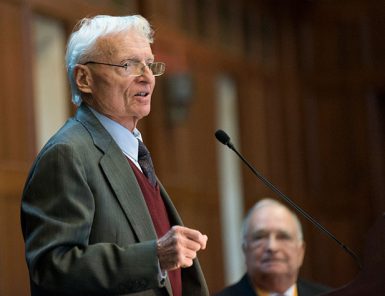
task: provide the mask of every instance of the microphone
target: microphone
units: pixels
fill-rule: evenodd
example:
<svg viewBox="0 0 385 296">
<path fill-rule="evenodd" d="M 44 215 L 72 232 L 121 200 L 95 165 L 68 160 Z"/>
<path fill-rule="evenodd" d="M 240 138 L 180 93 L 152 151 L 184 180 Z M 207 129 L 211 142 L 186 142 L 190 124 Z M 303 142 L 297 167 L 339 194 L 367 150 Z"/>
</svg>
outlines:
<svg viewBox="0 0 385 296">
<path fill-rule="evenodd" d="M 360 261 L 357 255 L 348 247 L 340 241 L 329 231 L 321 224 L 314 218 L 299 206 L 287 196 L 283 193 L 267 179 L 256 170 L 237 150 L 231 142 L 229 137 L 227 133 L 220 129 L 215 132 L 215 136 L 218 141 L 227 146 L 236 153 L 239 157 L 249 168 L 254 174 L 257 177 L 269 188 L 285 201 L 289 204 L 298 212 L 304 217 L 308 220 L 319 229 L 326 234 L 332 239 L 346 252 L 355 260 L 359 268 L 362 269 Z"/>
</svg>

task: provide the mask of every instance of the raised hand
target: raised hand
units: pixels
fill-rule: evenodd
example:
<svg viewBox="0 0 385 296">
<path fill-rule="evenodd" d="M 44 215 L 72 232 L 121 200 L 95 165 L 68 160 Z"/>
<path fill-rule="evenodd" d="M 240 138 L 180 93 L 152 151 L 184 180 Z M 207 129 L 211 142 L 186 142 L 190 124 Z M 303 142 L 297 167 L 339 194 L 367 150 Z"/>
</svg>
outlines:
<svg viewBox="0 0 385 296">
<path fill-rule="evenodd" d="M 207 235 L 204 235 L 199 231 L 181 226 L 173 226 L 166 234 L 157 241 L 157 252 L 160 264 L 161 270 L 173 270 L 173 269 L 190 267 L 193 263 L 193 259 L 197 257 L 197 251 L 206 249 L 206 244 L 208 239 Z"/>
</svg>

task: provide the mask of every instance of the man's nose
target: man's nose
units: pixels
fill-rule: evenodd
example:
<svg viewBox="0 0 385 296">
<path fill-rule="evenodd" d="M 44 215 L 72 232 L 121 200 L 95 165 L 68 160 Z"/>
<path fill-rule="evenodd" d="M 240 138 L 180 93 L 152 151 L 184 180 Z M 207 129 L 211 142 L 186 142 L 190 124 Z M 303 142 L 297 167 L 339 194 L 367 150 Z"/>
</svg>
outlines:
<svg viewBox="0 0 385 296">
<path fill-rule="evenodd" d="M 152 71 L 148 65 L 144 63 L 141 63 L 140 65 L 141 75 L 150 74 L 152 75 Z"/>
<path fill-rule="evenodd" d="M 267 249 L 270 250 L 274 251 L 275 250 L 278 248 L 278 243 L 277 239 L 274 235 L 270 235 L 267 239 Z"/>
<path fill-rule="evenodd" d="M 149 83 L 150 80 L 152 76 L 152 72 L 150 68 L 147 65 L 143 64 L 142 63 L 141 74 L 138 76 L 137 77 L 138 81 L 145 83 Z"/>
<path fill-rule="evenodd" d="M 152 78 L 153 77 L 151 69 L 146 65 L 143 65 L 142 69 L 141 67 L 141 75 L 137 78 L 139 82 L 143 83 L 144 84 L 148 84 Z"/>
</svg>

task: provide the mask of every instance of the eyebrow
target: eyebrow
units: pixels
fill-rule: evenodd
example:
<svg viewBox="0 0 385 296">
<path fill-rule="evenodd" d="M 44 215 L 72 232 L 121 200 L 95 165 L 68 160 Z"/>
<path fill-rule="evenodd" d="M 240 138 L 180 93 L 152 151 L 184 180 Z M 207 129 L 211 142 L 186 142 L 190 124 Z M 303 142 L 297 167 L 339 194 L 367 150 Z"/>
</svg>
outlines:
<svg viewBox="0 0 385 296">
<path fill-rule="evenodd" d="M 276 231 L 270 231 L 262 229 L 258 230 L 257 230 L 249 234 L 253 235 L 251 236 L 260 235 L 264 236 L 266 235 L 270 235 L 271 233 L 275 233 L 277 235 L 285 235 L 291 237 L 295 237 L 295 234 L 293 234 L 286 230 L 280 230 L 280 229 Z"/>
<path fill-rule="evenodd" d="M 141 61 L 141 59 L 136 56 L 133 56 L 126 58 L 120 61 L 120 63 L 123 63 L 131 60 L 136 61 Z M 156 59 L 155 58 L 154 56 L 150 57 L 145 58 L 145 61 L 148 62 L 152 62 Z"/>
</svg>

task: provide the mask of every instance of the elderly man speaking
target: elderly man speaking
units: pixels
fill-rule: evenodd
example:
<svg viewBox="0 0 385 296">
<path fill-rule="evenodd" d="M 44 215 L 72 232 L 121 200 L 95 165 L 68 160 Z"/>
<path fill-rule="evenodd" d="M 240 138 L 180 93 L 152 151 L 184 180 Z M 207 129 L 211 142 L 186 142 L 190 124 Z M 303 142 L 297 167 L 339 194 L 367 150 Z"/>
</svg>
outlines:
<svg viewBox="0 0 385 296">
<path fill-rule="evenodd" d="M 72 91 L 72 100 L 78 107 L 76 113 L 48 142 L 36 158 L 26 183 L 22 200 L 21 217 L 32 296 L 55 295 L 172 295 L 208 295 L 208 290 L 196 254 L 206 248 L 207 236 L 197 230 L 185 227 L 165 189 L 156 176 L 150 155 L 137 128 L 138 121 L 150 114 L 152 96 L 156 78 L 165 72 L 165 64 L 156 60 L 151 48 L 153 40 L 153 31 L 147 20 L 138 15 L 117 17 L 103 15 L 81 20 L 69 39 L 66 58 L 67 69 Z"/>
</svg>

